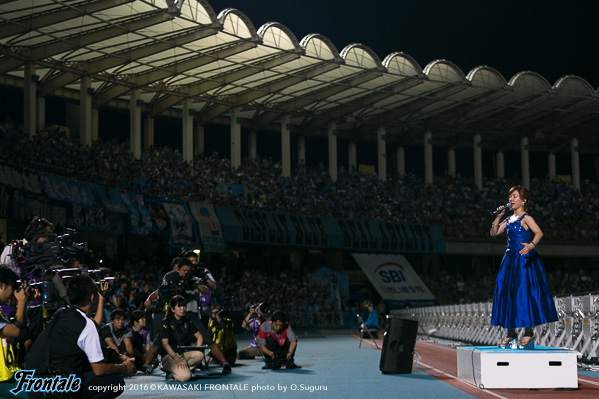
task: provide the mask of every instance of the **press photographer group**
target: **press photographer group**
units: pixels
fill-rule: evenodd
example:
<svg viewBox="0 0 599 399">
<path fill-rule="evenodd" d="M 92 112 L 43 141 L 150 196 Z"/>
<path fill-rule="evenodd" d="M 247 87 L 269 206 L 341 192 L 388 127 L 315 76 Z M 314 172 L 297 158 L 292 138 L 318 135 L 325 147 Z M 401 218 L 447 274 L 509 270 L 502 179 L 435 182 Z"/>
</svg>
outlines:
<svg viewBox="0 0 599 399">
<path fill-rule="evenodd" d="M 120 396 L 126 386 L 123 378 L 138 374 L 153 374 L 158 369 L 165 373 L 165 380 L 184 382 L 202 376 L 210 368 L 219 367 L 223 375 L 230 374 L 237 359 L 261 358 L 264 362 L 263 369 L 300 368 L 293 362 L 298 341 L 286 314 L 280 311 L 271 312 L 267 303 L 253 304 L 240 326 L 252 334 L 253 340 L 250 346 L 238 352 L 233 320 L 229 318 L 230 304 L 216 305 L 214 299 L 217 283 L 209 269 L 199 262 L 199 256 L 193 251 L 183 252 L 173 258 L 170 267 L 154 290 L 146 283 L 139 289 L 128 291 L 127 280 L 115 279 L 109 269 L 89 267 L 87 261 L 88 247 L 72 229 L 59 236 L 50 220 L 36 217 L 29 224 L 22 240 L 14 241 L 5 247 L 0 260 L 0 337 L 4 342 L 0 359 L 0 396 L 5 391 L 19 397 L 49 396 L 87 398 L 101 394 L 104 399 Z M 134 301 L 133 292 L 145 295 L 138 308 L 126 306 Z"/>
</svg>

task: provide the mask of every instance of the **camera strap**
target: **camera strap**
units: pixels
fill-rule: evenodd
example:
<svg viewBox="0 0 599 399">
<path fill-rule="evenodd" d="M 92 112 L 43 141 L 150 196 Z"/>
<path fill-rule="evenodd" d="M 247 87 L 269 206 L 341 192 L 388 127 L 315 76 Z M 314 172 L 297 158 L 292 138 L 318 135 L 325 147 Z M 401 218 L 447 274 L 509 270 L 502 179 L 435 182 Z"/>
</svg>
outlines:
<svg viewBox="0 0 599 399">
<path fill-rule="evenodd" d="M 67 295 L 67 291 L 65 286 L 61 278 L 58 274 L 54 274 L 52 277 L 52 281 L 54 284 L 60 296 L 65 302 L 66 304 L 70 304 L 70 302 Z"/>
</svg>

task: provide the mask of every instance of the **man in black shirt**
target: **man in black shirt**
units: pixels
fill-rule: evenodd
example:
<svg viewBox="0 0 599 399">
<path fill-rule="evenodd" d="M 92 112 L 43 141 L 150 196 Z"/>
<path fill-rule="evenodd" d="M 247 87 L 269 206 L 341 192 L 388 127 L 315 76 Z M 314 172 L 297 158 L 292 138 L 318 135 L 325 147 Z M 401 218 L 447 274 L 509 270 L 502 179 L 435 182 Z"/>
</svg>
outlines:
<svg viewBox="0 0 599 399">
<path fill-rule="evenodd" d="M 132 334 L 130 330 L 125 327 L 125 312 L 121 309 L 116 309 L 111 312 L 110 319 L 110 323 L 102 327 L 100 331 L 101 345 L 103 349 L 110 348 L 120 354 L 126 354 L 130 357 L 133 357 Z"/>
<path fill-rule="evenodd" d="M 125 385 L 122 375 L 132 375 L 136 372 L 132 360 L 128 359 L 119 364 L 113 364 L 105 363 L 96 326 L 89 315 L 94 313 L 99 301 L 99 293 L 96 285 L 89 275 L 83 274 L 71 278 L 67 287 L 68 298 L 71 305 L 66 306 L 58 310 L 47 327 L 33 345 L 27 361 L 27 369 L 41 373 L 48 372 L 48 361 L 61 365 L 61 369 L 71 369 L 82 381 L 78 396 L 86 398 L 102 399 L 115 398 L 123 392 Z"/>
</svg>

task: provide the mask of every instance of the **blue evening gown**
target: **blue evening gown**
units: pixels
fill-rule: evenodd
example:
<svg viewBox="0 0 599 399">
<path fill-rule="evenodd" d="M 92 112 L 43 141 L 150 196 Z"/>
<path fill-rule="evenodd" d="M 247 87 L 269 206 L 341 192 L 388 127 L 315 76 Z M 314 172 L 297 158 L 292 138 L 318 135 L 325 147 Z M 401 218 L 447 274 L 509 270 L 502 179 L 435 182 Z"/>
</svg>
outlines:
<svg viewBox="0 0 599 399">
<path fill-rule="evenodd" d="M 524 214 L 512 223 L 506 223 L 504 231 L 507 237 L 507 246 L 497 278 L 494 291 L 491 324 L 511 328 L 531 327 L 559 320 L 544 270 L 542 259 L 534 249 L 525 255 L 520 255 L 519 251 L 523 248 L 522 242 L 531 243 L 530 230 L 525 229 L 521 224 Z"/>
</svg>

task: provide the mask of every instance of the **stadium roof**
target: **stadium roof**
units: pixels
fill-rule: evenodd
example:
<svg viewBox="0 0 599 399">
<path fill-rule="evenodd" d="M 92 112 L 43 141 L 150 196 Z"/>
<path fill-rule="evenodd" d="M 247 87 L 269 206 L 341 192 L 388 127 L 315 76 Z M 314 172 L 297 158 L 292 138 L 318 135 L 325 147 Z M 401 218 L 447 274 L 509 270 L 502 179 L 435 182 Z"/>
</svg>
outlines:
<svg viewBox="0 0 599 399">
<path fill-rule="evenodd" d="M 78 100 L 82 75 L 91 78 L 95 106 L 128 108 L 131 89 L 139 87 L 146 114 L 179 115 L 185 98 L 191 98 L 198 123 L 228 123 L 228 115 L 233 108 L 239 108 L 246 127 L 268 131 L 285 113 L 290 115 L 292 132 L 307 135 L 323 135 L 330 120 L 337 123 L 338 136 L 360 141 L 374 139 L 378 126 L 385 126 L 387 143 L 401 145 L 422 144 L 422 132 L 432 130 L 434 145 L 472 147 L 472 134 L 481 133 L 484 148 L 513 149 L 520 147 L 520 137 L 528 135 L 531 148 L 550 151 L 569 150 L 570 138 L 577 137 L 581 151 L 598 151 L 599 107 L 597 92 L 582 77 L 564 76 L 552 85 L 542 76 L 534 72 L 519 72 L 508 81 L 493 67 L 479 66 L 466 74 L 449 60 L 435 60 L 422 68 L 411 56 L 400 52 L 389 54 L 383 60 L 364 44 L 349 44 L 340 51 L 324 36 L 311 33 L 300 40 L 284 25 L 274 22 L 265 24 L 257 29 L 241 10 L 226 9 L 217 14 L 206 0 L 0 0 L 0 84 L 22 87 L 26 62 L 35 64 L 41 96 L 54 95 Z"/>
</svg>

